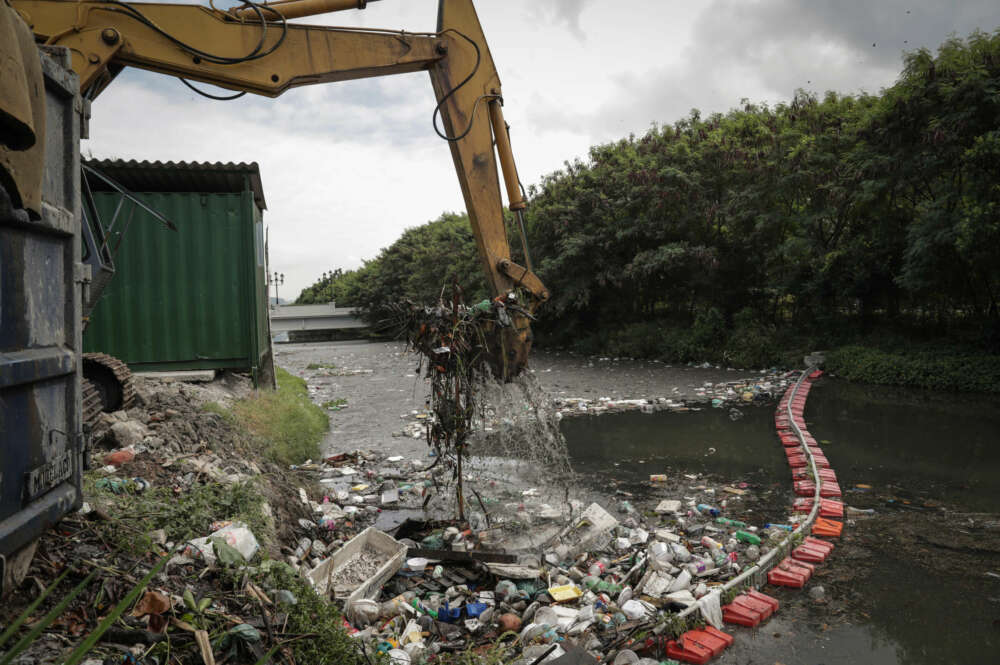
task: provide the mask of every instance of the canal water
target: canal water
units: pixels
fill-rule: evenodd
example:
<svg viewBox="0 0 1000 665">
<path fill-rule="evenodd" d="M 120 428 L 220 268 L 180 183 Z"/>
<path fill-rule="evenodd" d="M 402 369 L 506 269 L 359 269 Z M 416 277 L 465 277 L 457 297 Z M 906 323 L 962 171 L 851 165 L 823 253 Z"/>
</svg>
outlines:
<svg viewBox="0 0 1000 665">
<path fill-rule="evenodd" d="M 1000 581 L 984 573 L 1000 573 L 1000 556 L 987 552 L 957 576 L 942 574 L 933 567 L 933 557 L 950 557 L 949 550 L 924 547 L 919 558 L 932 566 L 919 565 L 911 544 L 893 547 L 893 529 L 920 530 L 920 524 L 958 514 L 1000 527 L 1000 399 L 856 385 L 831 378 L 815 383 L 804 411 L 809 430 L 821 443 L 850 505 L 876 508 L 877 517 L 852 524 L 828 566 L 829 604 L 813 605 L 803 591 L 775 590 L 786 607 L 761 630 L 734 629 L 747 637 L 717 662 L 805 663 L 886 665 L 996 662 L 1000 647 Z M 753 491 L 769 498 L 757 505 L 756 523 L 781 519 L 793 497 L 789 473 L 774 432 L 772 407 L 739 407 L 739 415 L 724 408 L 685 413 L 626 414 L 567 418 L 562 425 L 576 470 L 597 489 L 612 486 L 641 493 L 651 473 L 702 474 L 717 482 L 747 482 Z M 864 602 L 846 603 L 848 596 Z"/>
</svg>

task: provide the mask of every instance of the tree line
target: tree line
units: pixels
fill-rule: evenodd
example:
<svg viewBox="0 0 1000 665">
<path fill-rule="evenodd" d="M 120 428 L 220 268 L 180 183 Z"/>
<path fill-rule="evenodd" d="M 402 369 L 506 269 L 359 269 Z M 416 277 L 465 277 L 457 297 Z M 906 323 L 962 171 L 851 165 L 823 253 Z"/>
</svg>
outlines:
<svg viewBox="0 0 1000 665">
<path fill-rule="evenodd" d="M 898 82 L 878 94 L 816 94 L 799 90 L 789 102 L 773 105 L 744 102 L 728 112 L 704 116 L 696 110 L 679 121 L 591 149 L 587 158 L 570 162 L 529 189 L 528 236 L 536 270 L 553 295 L 536 327 L 540 341 L 596 352 L 680 360 L 714 359 L 738 366 L 763 366 L 779 361 L 783 350 L 796 345 L 833 346 L 865 339 L 900 344 L 904 340 L 933 340 L 997 351 L 1000 334 L 1000 32 L 946 40 L 934 55 L 925 49 L 905 54 Z M 435 302 L 442 288 L 457 279 L 470 301 L 487 294 L 471 232 L 463 215 L 449 214 L 411 230 L 360 269 L 337 274 L 302 291 L 298 302 L 332 300 L 358 307 L 371 322 L 382 320 L 398 299 Z"/>
</svg>

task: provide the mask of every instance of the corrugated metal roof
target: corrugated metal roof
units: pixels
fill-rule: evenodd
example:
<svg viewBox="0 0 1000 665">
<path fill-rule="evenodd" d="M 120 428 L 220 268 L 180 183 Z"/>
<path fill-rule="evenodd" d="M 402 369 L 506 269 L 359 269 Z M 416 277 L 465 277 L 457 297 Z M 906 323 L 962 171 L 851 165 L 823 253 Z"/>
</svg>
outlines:
<svg viewBox="0 0 1000 665">
<path fill-rule="evenodd" d="M 129 190 L 135 192 L 197 192 L 212 193 L 243 192 L 245 185 L 244 179 L 248 178 L 255 202 L 260 209 L 266 209 L 259 168 L 257 162 L 247 163 L 148 161 L 106 159 L 102 160 L 83 160 L 87 165 L 105 174 Z M 91 187 L 95 191 L 111 191 L 110 186 L 96 178 L 89 178 Z"/>
</svg>

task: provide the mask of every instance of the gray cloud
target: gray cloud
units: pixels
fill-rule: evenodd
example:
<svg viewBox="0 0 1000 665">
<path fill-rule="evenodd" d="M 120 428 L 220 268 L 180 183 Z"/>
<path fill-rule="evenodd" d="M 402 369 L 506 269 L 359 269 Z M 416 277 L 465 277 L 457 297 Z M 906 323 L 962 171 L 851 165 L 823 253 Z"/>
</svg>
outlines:
<svg viewBox="0 0 1000 665">
<path fill-rule="evenodd" d="M 540 102 L 530 119 L 540 129 L 556 130 L 569 128 L 589 134 L 596 142 L 644 131 L 653 123 L 672 123 L 696 107 L 704 112 L 724 111 L 737 105 L 742 98 L 773 103 L 789 99 L 799 87 L 818 92 L 833 90 L 844 93 L 875 92 L 893 83 L 901 69 L 903 50 L 934 49 L 951 35 L 965 36 L 977 28 L 990 32 L 1000 26 L 1000 10 L 996 0 L 957 0 L 948 4 L 932 0 L 882 0 L 878 2 L 854 2 L 773 0 L 751 3 L 741 0 L 712 0 L 694 21 L 690 43 L 678 61 L 638 70 L 632 62 L 611 77 L 615 96 L 588 113 Z"/>
<path fill-rule="evenodd" d="M 584 10 L 593 0 L 546 0 L 532 5 L 531 10 L 544 20 L 550 21 L 555 24 L 564 24 L 574 36 L 582 41 L 586 39 L 580 20 Z"/>
</svg>

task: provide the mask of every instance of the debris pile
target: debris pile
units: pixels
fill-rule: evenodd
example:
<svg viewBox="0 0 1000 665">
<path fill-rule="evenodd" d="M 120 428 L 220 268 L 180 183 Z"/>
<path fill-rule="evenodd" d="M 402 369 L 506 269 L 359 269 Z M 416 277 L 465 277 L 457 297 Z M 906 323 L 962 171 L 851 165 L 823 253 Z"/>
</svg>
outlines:
<svg viewBox="0 0 1000 665">
<path fill-rule="evenodd" d="M 571 662 L 611 662 L 621 654 L 660 658 L 683 653 L 674 638 L 706 625 L 722 629 L 723 611 L 743 621 L 758 615 L 733 603 L 737 590 L 723 594 L 720 587 L 777 546 L 801 517 L 793 514 L 783 524 L 750 524 L 744 501 L 750 489 L 690 485 L 690 496 L 663 497 L 662 474 L 655 474 L 649 482 L 650 496 L 638 507 L 623 499 L 610 511 L 596 503 L 584 506 L 572 500 L 570 517 L 556 509 L 543 521 L 530 489 L 520 492 L 520 504 L 510 515 L 502 512 L 512 492 L 496 487 L 482 498 L 500 511 L 492 528 L 474 528 L 467 523 L 409 519 L 387 533 L 370 529 L 305 573 L 315 586 L 344 611 L 356 639 L 402 663 L 432 662 L 433 655 L 504 647 L 507 662 L 530 664 L 546 653 L 545 663 L 572 651 L 580 659 Z M 383 555 L 376 558 L 374 549 L 365 570 L 382 578 L 376 585 L 353 572 L 358 551 L 377 534 L 383 543 Z M 420 490 L 405 498 L 410 489 L 428 487 L 416 466 L 393 457 L 397 469 L 414 469 L 409 477 L 397 479 L 405 501 L 419 498 Z M 509 546 L 518 530 L 542 531 L 549 524 L 545 541 L 534 540 L 522 550 Z M 387 480 L 365 473 L 369 480 L 367 503 L 374 505 Z M 387 460 L 368 460 L 375 474 L 387 468 Z M 339 590 L 333 581 L 348 576 L 352 583 Z M 363 585 L 371 591 L 363 595 L 356 592 Z M 388 552 L 406 552 L 393 558 Z M 383 568 L 391 562 L 391 575 Z"/>
<path fill-rule="evenodd" d="M 706 382 L 694 391 L 695 399 L 686 400 L 667 396 L 641 399 L 616 399 L 605 396 L 594 399 L 582 397 L 556 397 L 552 399 L 558 408 L 560 417 L 582 414 L 595 415 L 633 411 L 652 413 L 659 411 L 671 411 L 680 412 L 700 408 L 708 402 L 713 408 L 728 407 L 732 408 L 744 405 L 759 405 L 773 403 L 794 380 L 794 373 L 773 371 L 763 374 L 757 379 L 715 383 Z"/>
</svg>

